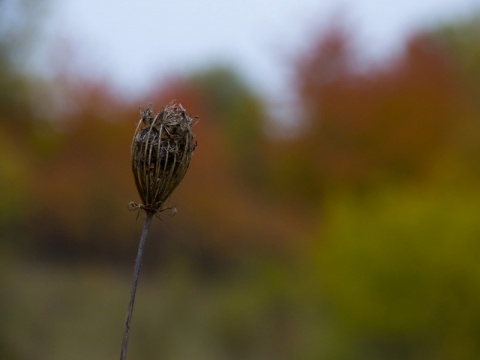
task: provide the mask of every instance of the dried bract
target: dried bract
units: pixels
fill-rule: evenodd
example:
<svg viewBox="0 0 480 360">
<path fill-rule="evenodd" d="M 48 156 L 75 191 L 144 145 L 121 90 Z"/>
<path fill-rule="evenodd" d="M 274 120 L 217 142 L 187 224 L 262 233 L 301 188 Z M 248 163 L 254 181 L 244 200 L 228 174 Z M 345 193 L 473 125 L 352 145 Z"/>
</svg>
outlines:
<svg viewBox="0 0 480 360">
<path fill-rule="evenodd" d="M 172 102 L 155 116 L 150 105 L 141 111 L 141 117 L 134 134 L 131 150 L 132 169 L 136 186 L 143 204 L 139 205 L 131 203 L 130 208 L 139 208 L 149 212 L 157 213 L 166 209 L 165 202 L 182 180 L 188 168 L 192 154 L 196 146 L 196 141 L 192 129 L 192 121 L 181 104 L 176 104 Z"/>
</svg>

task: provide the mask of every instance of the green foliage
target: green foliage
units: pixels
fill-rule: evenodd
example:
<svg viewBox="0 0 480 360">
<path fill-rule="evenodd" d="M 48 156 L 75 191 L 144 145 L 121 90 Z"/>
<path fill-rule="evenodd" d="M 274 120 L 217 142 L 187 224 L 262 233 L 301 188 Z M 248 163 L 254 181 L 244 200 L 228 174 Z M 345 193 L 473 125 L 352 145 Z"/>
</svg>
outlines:
<svg viewBox="0 0 480 360">
<path fill-rule="evenodd" d="M 452 66 L 455 69 L 458 80 L 462 82 L 463 86 L 463 91 L 456 96 L 462 98 L 466 106 L 458 106 L 457 111 L 457 116 L 460 121 L 467 121 L 466 125 L 458 132 L 458 147 L 464 158 L 468 159 L 472 171 L 478 172 L 476 165 L 480 156 L 480 53 L 480 43 L 478 40 L 478 35 L 480 31 L 480 13 L 475 13 L 466 20 L 455 23 L 444 24 L 431 31 L 436 40 L 445 50 L 449 55 Z"/>
<path fill-rule="evenodd" d="M 264 130 L 265 116 L 261 101 L 246 82 L 231 69 L 222 66 L 212 68 L 200 73 L 194 74 L 190 80 L 196 90 L 201 96 L 201 102 L 205 108 L 206 116 L 205 121 L 209 121 L 224 132 L 227 140 L 223 146 L 223 151 L 231 152 L 234 162 L 238 168 L 238 175 L 244 177 L 246 181 L 257 185 L 263 185 L 262 181 L 264 176 L 263 165 L 265 160 L 261 150 L 264 142 Z"/>
<path fill-rule="evenodd" d="M 465 82 L 472 87 L 469 95 L 474 95 L 474 100 L 479 101 L 480 91 L 480 45 L 478 41 L 478 35 L 480 31 L 480 14 L 473 14 L 469 19 L 456 23 L 443 24 L 432 31 L 436 36 L 438 40 L 448 51 L 457 65 L 457 69 Z"/>
<path fill-rule="evenodd" d="M 47 2 L 38 2 L 30 0 L 0 0 L 0 123 L 5 122 L 6 120 L 24 123 L 27 122 L 25 118 L 25 113 L 29 105 L 29 94 L 33 80 L 24 75 L 25 67 L 33 54 L 34 34 L 39 31 L 39 21 L 42 17 L 41 15 Z"/>
<path fill-rule="evenodd" d="M 445 188 L 429 191 L 390 188 L 372 193 L 361 201 L 348 197 L 337 199 L 327 206 L 326 218 L 312 252 L 310 275 L 323 298 L 329 305 L 329 311 L 341 334 L 346 336 L 344 346 L 356 349 L 352 359 L 477 359 L 480 355 L 478 324 L 480 319 L 480 307 L 477 300 L 480 295 L 480 269 L 477 261 L 480 256 L 478 210 L 480 206 L 478 190 L 474 187 L 463 188 Z"/>
<path fill-rule="evenodd" d="M 214 67 L 203 72 L 193 75 L 191 80 L 193 84 L 197 86 L 199 91 L 202 95 L 203 104 L 208 107 L 211 117 L 210 121 L 216 122 L 220 126 L 225 128 L 239 151 L 238 147 L 243 148 L 247 142 L 254 142 L 258 141 L 261 135 L 261 127 L 262 107 L 254 93 L 246 83 L 233 71 L 226 67 Z"/>
</svg>

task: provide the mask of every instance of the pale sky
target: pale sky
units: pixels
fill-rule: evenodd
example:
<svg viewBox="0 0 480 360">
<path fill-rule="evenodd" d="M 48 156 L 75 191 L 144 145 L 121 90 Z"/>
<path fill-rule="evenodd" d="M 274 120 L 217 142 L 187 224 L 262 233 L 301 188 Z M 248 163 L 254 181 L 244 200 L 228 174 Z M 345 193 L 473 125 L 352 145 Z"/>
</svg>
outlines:
<svg viewBox="0 0 480 360">
<path fill-rule="evenodd" d="M 378 60 L 397 50 L 403 39 L 415 29 L 431 25 L 440 20 L 454 20 L 480 10 L 480 0 L 253 0 L 53 0 L 47 27 L 45 31 L 45 41 L 41 43 L 39 59 L 47 59 L 40 65 L 47 73 L 51 65 L 47 52 L 67 44 L 72 48 L 72 66 L 89 74 L 94 78 L 106 78 L 121 92 L 136 95 L 168 76 L 187 73 L 217 63 L 231 64 L 240 71 L 256 90 L 267 97 L 276 97 L 285 94 L 288 82 L 288 57 L 292 57 L 308 45 L 313 35 L 329 25 L 334 18 L 341 18 L 354 32 L 365 54 Z"/>
</svg>

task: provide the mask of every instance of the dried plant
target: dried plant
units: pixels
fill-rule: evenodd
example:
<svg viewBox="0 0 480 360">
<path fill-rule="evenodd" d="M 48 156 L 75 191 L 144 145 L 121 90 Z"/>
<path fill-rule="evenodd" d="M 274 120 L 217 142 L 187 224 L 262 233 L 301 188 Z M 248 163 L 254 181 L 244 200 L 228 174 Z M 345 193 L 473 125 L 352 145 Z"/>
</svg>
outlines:
<svg viewBox="0 0 480 360">
<path fill-rule="evenodd" d="M 179 104 L 172 102 L 156 115 L 154 115 L 151 105 L 141 110 L 141 117 L 134 134 L 131 149 L 131 162 L 135 183 L 142 202 L 138 204 L 132 202 L 128 205 L 131 210 L 144 211 L 146 215 L 137 254 L 123 339 L 120 359 L 125 360 L 128 343 L 128 338 L 140 268 L 143 255 L 143 250 L 147 235 L 153 216 L 167 209 L 175 209 L 166 206 L 165 203 L 186 174 L 192 154 L 196 146 L 196 141 L 192 129 L 192 120 L 187 114 L 186 110 Z"/>
</svg>

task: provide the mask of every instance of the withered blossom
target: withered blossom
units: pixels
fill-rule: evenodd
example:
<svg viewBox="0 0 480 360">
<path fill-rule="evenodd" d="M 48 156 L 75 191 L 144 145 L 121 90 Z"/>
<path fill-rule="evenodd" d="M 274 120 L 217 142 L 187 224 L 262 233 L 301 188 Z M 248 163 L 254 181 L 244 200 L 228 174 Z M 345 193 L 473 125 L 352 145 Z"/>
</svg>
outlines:
<svg viewBox="0 0 480 360">
<path fill-rule="evenodd" d="M 176 104 L 172 102 L 155 115 L 151 105 L 141 110 L 141 118 L 135 131 L 131 148 L 131 155 L 132 169 L 136 186 L 143 204 L 130 203 L 130 208 L 141 208 L 148 212 L 160 212 L 166 209 L 165 203 L 172 193 L 182 180 L 189 166 L 191 157 L 196 145 L 195 137 L 192 131 L 192 119 L 188 116 L 186 111 L 181 104 Z"/>
<path fill-rule="evenodd" d="M 131 162 L 135 183 L 143 204 L 130 203 L 129 208 L 133 210 L 144 210 L 146 214 L 135 263 L 134 272 L 120 355 L 120 360 L 126 360 L 130 326 L 133 312 L 136 291 L 146 238 L 153 216 L 166 209 L 165 203 L 169 197 L 182 180 L 189 166 L 192 154 L 196 146 L 196 141 L 192 129 L 192 121 L 181 104 L 176 104 L 172 102 L 155 115 L 151 105 L 141 110 L 141 118 L 136 127 L 131 147 Z"/>
</svg>

